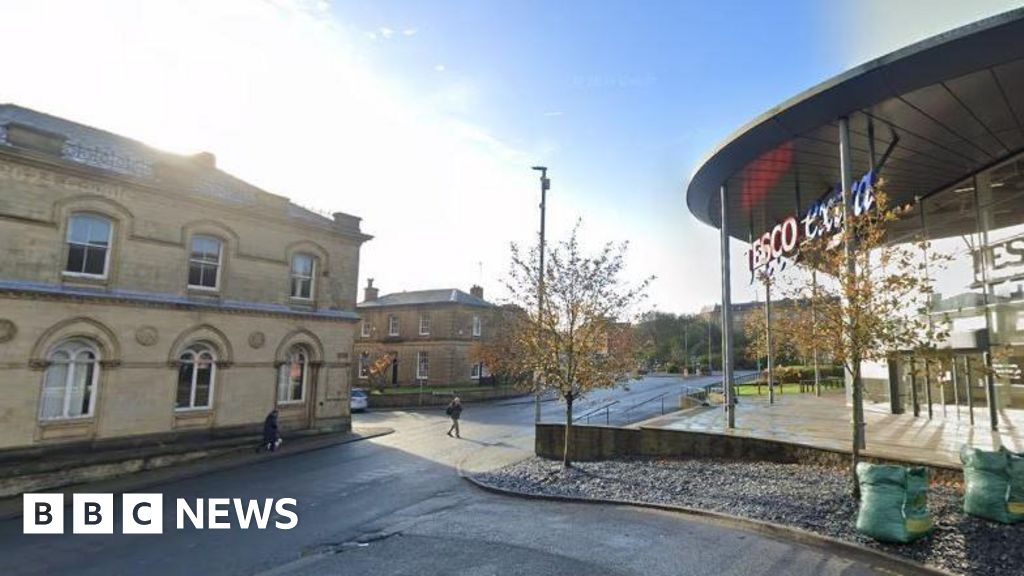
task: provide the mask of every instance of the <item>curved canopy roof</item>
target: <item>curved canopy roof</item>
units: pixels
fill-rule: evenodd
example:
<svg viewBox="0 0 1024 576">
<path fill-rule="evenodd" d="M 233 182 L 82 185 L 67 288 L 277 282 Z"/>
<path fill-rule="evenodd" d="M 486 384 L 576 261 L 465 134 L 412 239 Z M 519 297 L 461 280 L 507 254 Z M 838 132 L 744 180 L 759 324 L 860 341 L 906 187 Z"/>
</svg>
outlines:
<svg viewBox="0 0 1024 576">
<path fill-rule="evenodd" d="M 944 33 L 869 62 L 810 89 L 764 113 L 729 137 L 697 169 L 686 190 L 687 207 L 700 220 L 718 229 L 720 218 L 719 188 L 724 182 L 728 188 L 730 235 L 743 240 L 760 233 L 784 217 L 803 211 L 839 181 L 838 118 L 849 117 L 854 179 L 869 170 L 869 125 L 873 130 L 876 162 L 895 140 L 879 175 L 884 179 L 886 192 L 899 204 L 936 192 L 1024 150 L 1024 9 L 1017 9 Z"/>
</svg>

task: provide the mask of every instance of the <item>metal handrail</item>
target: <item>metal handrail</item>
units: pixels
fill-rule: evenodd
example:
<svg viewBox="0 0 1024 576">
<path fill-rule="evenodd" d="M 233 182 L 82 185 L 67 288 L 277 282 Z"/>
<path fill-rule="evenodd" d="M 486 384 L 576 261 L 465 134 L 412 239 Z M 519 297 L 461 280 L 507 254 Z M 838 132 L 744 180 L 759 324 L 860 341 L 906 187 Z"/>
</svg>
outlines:
<svg viewBox="0 0 1024 576">
<path fill-rule="evenodd" d="M 661 394 L 638 403 L 631 406 L 621 413 L 625 414 L 638 407 L 648 403 L 655 400 L 661 399 L 663 400 L 666 396 L 674 394 L 678 394 L 678 392 L 673 391 L 669 391 Z M 662 402 L 662 413 L 664 413 L 664 406 Z"/>
<path fill-rule="evenodd" d="M 590 416 L 600 411 L 604 410 L 606 414 L 606 422 L 608 419 L 608 408 L 611 406 L 620 402 L 619 400 L 615 400 L 594 409 L 574 418 L 573 423 L 586 417 L 588 424 Z"/>
</svg>

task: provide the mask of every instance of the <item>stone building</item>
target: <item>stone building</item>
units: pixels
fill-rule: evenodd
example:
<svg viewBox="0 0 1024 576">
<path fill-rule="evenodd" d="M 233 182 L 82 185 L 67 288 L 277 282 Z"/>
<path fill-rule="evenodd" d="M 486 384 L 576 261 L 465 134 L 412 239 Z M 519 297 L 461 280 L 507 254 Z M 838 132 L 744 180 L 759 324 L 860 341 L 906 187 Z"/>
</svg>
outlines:
<svg viewBox="0 0 1024 576">
<path fill-rule="evenodd" d="M 13 105 L 0 105 L 0 262 L 0 419 L 4 424 L 0 449 L 119 445 L 130 442 L 177 440 L 256 431 L 271 408 L 279 408 L 282 428 L 348 428 L 352 340 L 359 324 L 355 307 L 360 244 L 371 238 L 360 231 L 359 219 L 341 212 L 325 218 L 218 170 L 212 153 L 184 156 L 161 152 L 127 138 Z"/>
<path fill-rule="evenodd" d="M 364 385 L 371 384 L 370 364 L 386 359 L 387 365 L 385 373 L 375 379 L 376 383 L 388 386 L 416 385 L 422 381 L 425 386 L 442 386 L 478 382 L 489 377 L 485 366 L 473 358 L 472 347 L 483 339 L 494 326 L 497 307 L 483 299 L 483 288 L 474 285 L 469 293 L 456 289 L 441 289 L 394 293 L 380 296 L 371 278 L 364 291 L 364 301 L 357 305 L 363 320 L 354 344 L 355 379 Z"/>
</svg>

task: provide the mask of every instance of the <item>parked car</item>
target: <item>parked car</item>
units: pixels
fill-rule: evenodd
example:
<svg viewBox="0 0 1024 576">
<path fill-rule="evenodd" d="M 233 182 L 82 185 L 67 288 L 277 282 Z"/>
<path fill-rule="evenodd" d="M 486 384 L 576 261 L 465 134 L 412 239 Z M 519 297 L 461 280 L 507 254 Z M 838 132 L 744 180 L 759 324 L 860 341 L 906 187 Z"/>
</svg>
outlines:
<svg viewBox="0 0 1024 576">
<path fill-rule="evenodd" d="M 354 388 L 351 393 L 350 402 L 350 410 L 353 412 L 359 411 L 360 412 L 365 411 L 368 407 L 368 396 L 365 390 L 358 388 Z"/>
</svg>

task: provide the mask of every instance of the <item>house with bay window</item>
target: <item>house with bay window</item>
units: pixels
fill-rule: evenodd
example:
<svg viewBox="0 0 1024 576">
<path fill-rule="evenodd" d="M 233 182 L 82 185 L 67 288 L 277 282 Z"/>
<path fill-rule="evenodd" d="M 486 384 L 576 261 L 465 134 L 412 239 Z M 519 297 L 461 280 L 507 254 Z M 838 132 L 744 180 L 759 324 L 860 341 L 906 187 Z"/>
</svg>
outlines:
<svg viewBox="0 0 1024 576">
<path fill-rule="evenodd" d="M 244 434 L 258 431 L 267 412 L 277 407 L 283 428 L 348 429 L 352 342 L 360 327 L 355 302 L 360 245 L 371 238 L 361 232 L 359 218 L 339 212 L 329 217 L 310 211 L 221 171 L 210 153 L 187 156 L 165 153 L 125 137 L 10 104 L 0 106 L 0 245 L 0 366 L 0 413 L 5 424 L 0 450 L 78 445 L 93 447 L 151 439 L 162 442 L 189 436 Z"/>
</svg>

